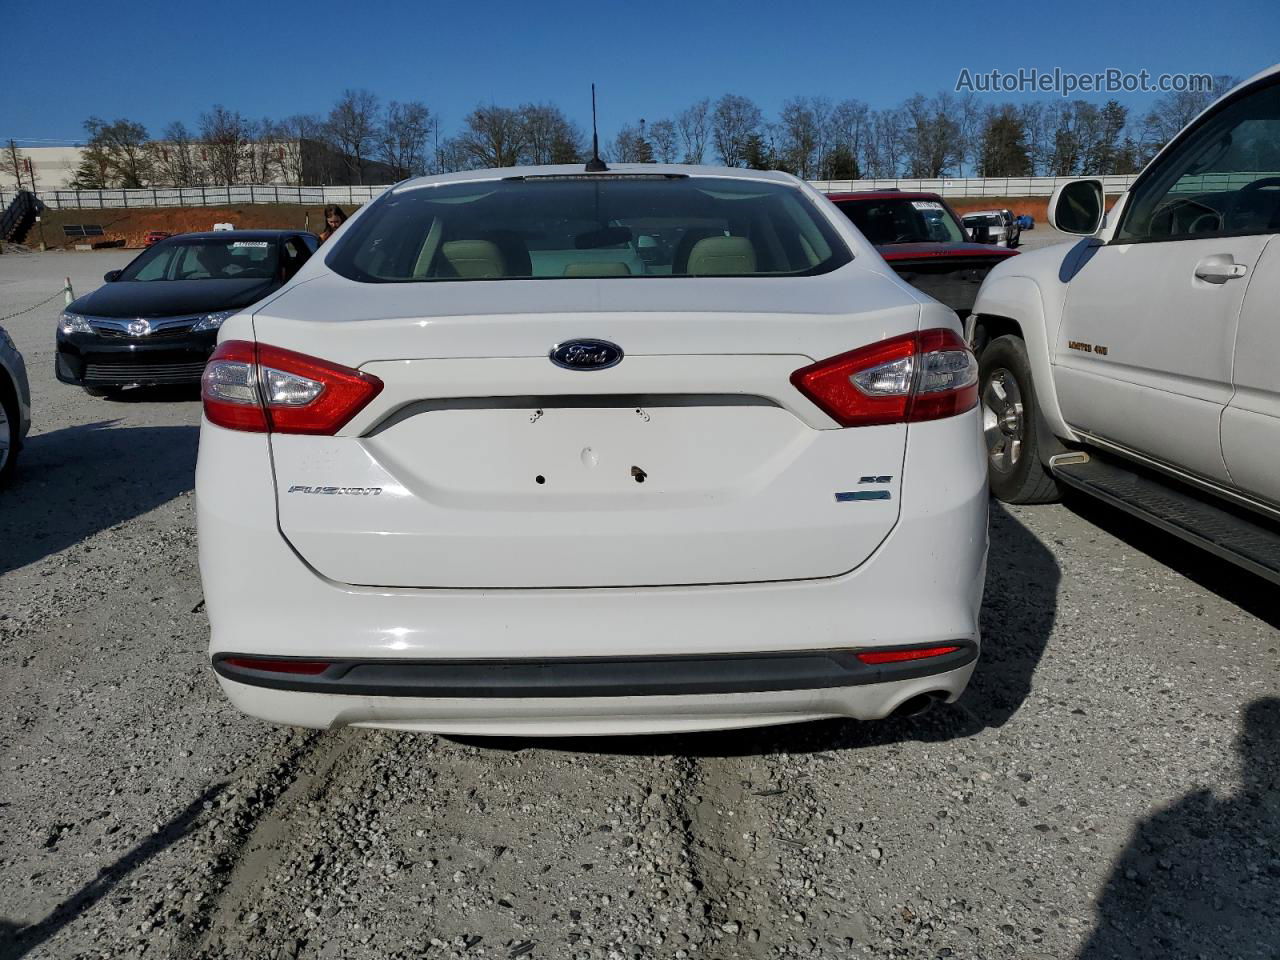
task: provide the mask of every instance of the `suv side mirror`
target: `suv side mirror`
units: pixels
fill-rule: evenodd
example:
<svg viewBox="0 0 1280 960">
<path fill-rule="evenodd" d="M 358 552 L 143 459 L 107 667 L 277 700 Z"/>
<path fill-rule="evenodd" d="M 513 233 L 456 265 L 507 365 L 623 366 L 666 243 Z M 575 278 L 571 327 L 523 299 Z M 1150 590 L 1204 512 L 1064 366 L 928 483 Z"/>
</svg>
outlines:
<svg viewBox="0 0 1280 960">
<path fill-rule="evenodd" d="M 973 242 L 986 244 L 991 242 L 990 231 L 990 227 L 985 225 L 979 225 L 968 228 Z"/>
<path fill-rule="evenodd" d="M 105 282 L 113 282 L 119 279 L 123 271 L 118 269 L 116 270 L 112 270 L 105 273 L 103 278 Z"/>
<path fill-rule="evenodd" d="M 1083 179 L 1067 182 L 1056 187 L 1048 206 L 1048 215 L 1050 226 L 1065 233 L 1086 236 L 1094 234 L 1103 223 L 1105 208 L 1102 181 L 1097 179 Z"/>
</svg>

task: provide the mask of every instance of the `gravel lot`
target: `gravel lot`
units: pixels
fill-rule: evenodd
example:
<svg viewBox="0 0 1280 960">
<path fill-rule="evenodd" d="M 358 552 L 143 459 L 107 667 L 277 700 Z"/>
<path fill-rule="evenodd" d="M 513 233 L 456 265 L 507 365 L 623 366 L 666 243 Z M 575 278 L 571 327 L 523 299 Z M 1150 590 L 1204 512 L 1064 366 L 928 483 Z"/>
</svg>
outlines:
<svg viewBox="0 0 1280 960">
<path fill-rule="evenodd" d="M 1280 940 L 1280 681 L 1275 593 L 1260 582 L 1090 503 L 994 511 L 983 661 L 965 698 L 913 722 L 812 724 L 736 734 L 584 741 L 489 741 L 356 731 L 321 733 L 274 728 L 238 715 L 219 694 L 205 658 L 206 629 L 196 568 L 192 489 L 199 406 L 192 393 L 146 394 L 108 402 L 56 383 L 51 373 L 55 304 L 5 322 L 32 370 L 36 424 L 14 487 L 0 498 L 0 957 L 368 958 L 899 957 L 920 958 L 1275 958 Z M 58 291 L 65 273 L 84 294 L 128 253 L 0 256 L 0 317 Z"/>
</svg>

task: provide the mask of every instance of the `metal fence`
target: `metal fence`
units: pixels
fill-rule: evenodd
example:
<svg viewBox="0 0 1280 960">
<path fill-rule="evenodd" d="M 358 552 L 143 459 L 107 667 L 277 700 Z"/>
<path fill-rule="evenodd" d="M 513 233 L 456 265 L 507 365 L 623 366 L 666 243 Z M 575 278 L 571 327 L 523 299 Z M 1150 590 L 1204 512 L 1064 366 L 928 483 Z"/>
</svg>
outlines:
<svg viewBox="0 0 1280 960">
<path fill-rule="evenodd" d="M 211 207 L 232 205 L 285 204 L 320 206 L 331 203 L 354 205 L 369 201 L 386 189 L 385 185 L 302 187 L 267 185 L 241 185 L 179 188 L 165 188 L 85 190 L 38 190 L 39 199 L 50 209 L 78 209 L 184 207 Z M 15 190 L 0 190 L 0 206 L 6 206 L 14 198 Z"/>
<path fill-rule="evenodd" d="M 39 197 L 49 209 L 151 208 L 160 207 L 201 207 L 276 203 L 319 206 L 331 203 L 354 205 L 369 201 L 386 189 L 386 185 L 303 187 L 266 185 L 171 188 L 39 191 Z M 853 192 L 880 189 L 892 189 L 933 192 L 949 197 L 1048 197 L 1058 184 L 1074 178 L 1038 177 L 1015 178 L 971 178 L 830 180 L 810 181 L 816 188 L 825 192 Z M 1105 192 L 1115 196 L 1127 189 L 1137 175 L 1103 176 Z M 7 206 L 16 193 L 11 190 L 0 190 L 0 206 Z"/>
<path fill-rule="evenodd" d="M 889 189 L 930 192 L 947 197 L 1049 197 L 1059 184 L 1078 178 L 1070 177 L 1012 177 L 1008 178 L 967 178 L 828 180 L 809 181 L 814 187 L 826 193 L 853 192 Z M 1137 174 L 1101 176 L 1106 195 L 1118 195 L 1129 188 Z"/>
</svg>

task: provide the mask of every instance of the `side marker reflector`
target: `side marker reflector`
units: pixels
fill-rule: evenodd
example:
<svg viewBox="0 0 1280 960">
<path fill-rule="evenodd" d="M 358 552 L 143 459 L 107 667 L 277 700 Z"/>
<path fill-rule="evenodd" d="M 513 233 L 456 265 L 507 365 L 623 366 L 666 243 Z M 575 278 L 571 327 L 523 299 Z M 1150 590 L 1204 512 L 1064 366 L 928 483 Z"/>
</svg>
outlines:
<svg viewBox="0 0 1280 960">
<path fill-rule="evenodd" d="M 941 656 L 955 652 L 961 648 L 957 645 L 938 646 L 903 650 L 871 651 L 857 652 L 856 657 L 865 664 L 874 665 L 918 660 Z"/>
<path fill-rule="evenodd" d="M 286 674 L 296 674 L 312 676 L 321 674 L 330 666 L 329 662 L 282 659 L 248 658 L 235 657 L 224 659 L 224 663 L 234 668 Z"/>
</svg>

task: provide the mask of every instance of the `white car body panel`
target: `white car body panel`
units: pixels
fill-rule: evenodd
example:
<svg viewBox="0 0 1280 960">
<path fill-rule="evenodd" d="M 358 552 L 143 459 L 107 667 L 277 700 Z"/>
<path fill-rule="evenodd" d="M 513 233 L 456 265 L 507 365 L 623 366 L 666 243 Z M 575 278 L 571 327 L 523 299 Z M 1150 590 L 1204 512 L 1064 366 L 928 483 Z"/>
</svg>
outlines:
<svg viewBox="0 0 1280 960">
<path fill-rule="evenodd" d="M 444 283 L 361 283 L 336 275 L 316 256 L 271 300 L 224 323 L 220 340 L 254 340 L 357 368 L 384 381 L 383 390 L 333 437 L 250 433 L 203 423 L 196 479 L 201 568 L 211 625 L 210 653 L 323 659 L 503 661 L 525 659 L 743 655 L 976 642 L 987 545 L 985 460 L 978 411 L 928 422 L 843 429 L 790 383 L 791 374 L 812 362 L 922 328 L 961 329 L 954 313 L 903 283 L 841 213 L 818 193 L 783 175 L 714 171 L 715 176 L 786 181 L 804 192 L 850 246 L 855 260 L 826 274 L 804 278 L 554 279 Z M 928 676 L 834 688 L 666 696 L 450 697 L 374 696 L 266 688 L 218 676 L 234 703 L 265 720 L 319 727 L 366 725 L 456 733 L 572 734 L 725 728 L 835 716 L 882 718 L 921 693 L 954 700 L 974 668 L 970 664 Z M 562 370 L 547 359 L 555 344 L 585 336 L 618 343 L 626 358 L 604 371 Z M 481 180 L 511 173 L 482 170 L 429 181 Z M 838 503 L 834 494 L 862 486 L 877 496 Z"/>
<path fill-rule="evenodd" d="M 1233 500 L 1273 513 L 1280 500 L 1280 474 L 1274 466 L 1274 452 L 1280 445 L 1280 396 L 1273 361 L 1280 347 L 1280 328 L 1275 321 L 1275 304 L 1280 301 L 1280 240 L 1274 231 L 1113 244 L 1132 194 L 1128 191 L 1116 201 L 1093 237 L 1024 254 L 992 269 L 979 293 L 968 326 L 970 338 L 983 316 L 1014 320 L 1026 344 L 1036 396 L 1049 429 L 1065 442 L 1090 443 L 1133 458 Z M 1208 262 L 1234 262 L 1241 272 L 1229 282 L 1212 283 L 1196 277 L 1197 268 Z M 1219 99 L 1280 75 L 1279 64 L 1255 75 Z M 1180 132 L 1147 166 L 1160 164 L 1183 136 Z M 1213 104 L 1187 125 L 1190 130 L 1215 108 Z"/>
<path fill-rule="evenodd" d="M 1242 283 L 1214 284 L 1195 278 L 1196 264 L 1212 258 L 1232 257 L 1252 270 L 1269 238 L 1265 236 L 1181 240 L 1169 243 L 1106 244 L 1090 248 L 1087 261 L 1069 282 L 1065 307 L 1054 350 L 1057 396 L 1065 420 L 1075 428 L 1180 466 L 1214 481 L 1229 480 L 1218 434 L 1223 411 L 1232 394 L 1232 372 L 1238 319 L 1246 288 Z"/>
<path fill-rule="evenodd" d="M 227 430 L 203 423 L 197 473 L 200 566 L 211 625 L 211 653 L 251 649 L 262 655 L 504 658 L 749 652 L 883 646 L 977 638 L 987 548 L 985 458 L 976 410 L 950 420 L 910 425 L 899 522 L 867 563 L 844 576 L 797 582 L 689 587 L 479 590 L 357 588 L 327 580 L 306 564 L 278 533 L 267 436 Z M 966 685 L 972 667 L 919 681 L 791 693 L 658 698 L 595 698 L 522 701 L 412 699 L 406 703 L 377 698 L 288 693 L 218 679 L 238 707 L 263 719 L 319 727 L 364 723 L 443 732 L 580 734 L 717 728 L 837 716 L 878 719 L 920 692 L 941 691 L 953 700 Z"/>
<path fill-rule="evenodd" d="M 1247 493 L 1280 506 L 1280 472 L 1277 468 L 1277 453 L 1280 449 L 1280 377 L 1277 373 L 1277 360 L 1280 356 L 1280 324 L 1276 308 L 1280 301 L 1280 237 L 1272 237 L 1259 259 L 1247 289 L 1239 322 L 1234 354 L 1234 392 L 1223 413 L 1221 425 L 1221 447 L 1231 482 Z"/>
</svg>

